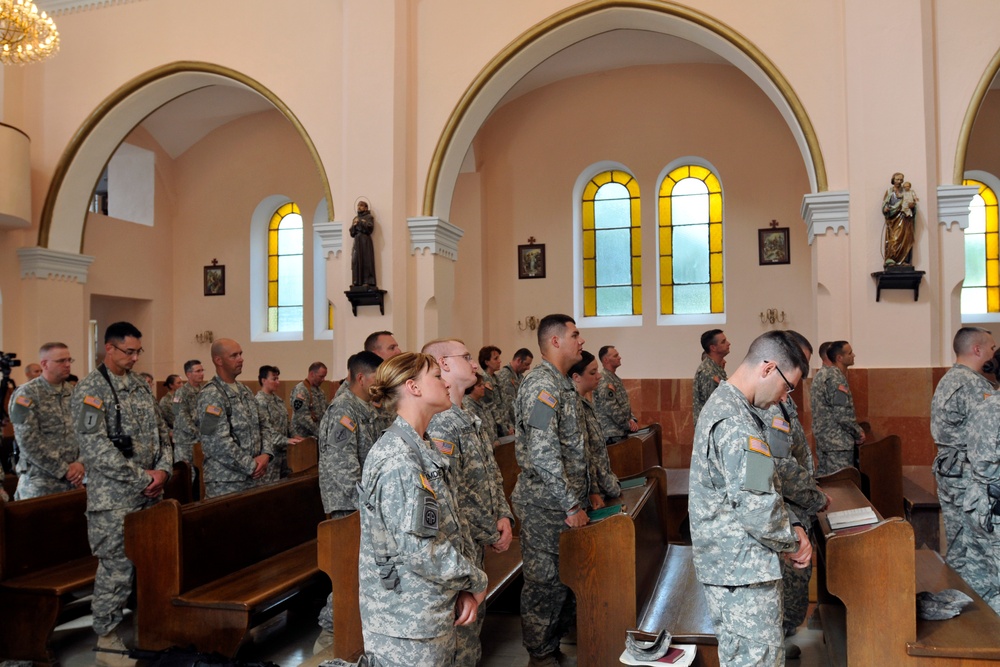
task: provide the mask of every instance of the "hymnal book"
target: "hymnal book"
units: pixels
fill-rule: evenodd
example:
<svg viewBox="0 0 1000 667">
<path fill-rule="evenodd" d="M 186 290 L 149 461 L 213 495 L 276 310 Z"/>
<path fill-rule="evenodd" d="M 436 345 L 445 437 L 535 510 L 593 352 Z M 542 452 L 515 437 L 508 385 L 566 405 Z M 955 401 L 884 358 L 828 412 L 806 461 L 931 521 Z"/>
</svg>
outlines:
<svg viewBox="0 0 1000 667">
<path fill-rule="evenodd" d="M 645 486 L 646 482 L 646 477 L 638 477 L 636 478 L 628 479 L 620 481 L 620 488 L 623 490 L 639 487 Z"/>
<path fill-rule="evenodd" d="M 831 529 L 836 530 L 840 529 L 877 523 L 878 519 L 871 507 L 864 507 L 828 513 L 827 518 L 830 524 Z"/>
<path fill-rule="evenodd" d="M 621 503 L 612 505 L 603 508 L 588 510 L 587 513 L 591 521 L 596 521 L 621 513 L 623 509 Z"/>
</svg>

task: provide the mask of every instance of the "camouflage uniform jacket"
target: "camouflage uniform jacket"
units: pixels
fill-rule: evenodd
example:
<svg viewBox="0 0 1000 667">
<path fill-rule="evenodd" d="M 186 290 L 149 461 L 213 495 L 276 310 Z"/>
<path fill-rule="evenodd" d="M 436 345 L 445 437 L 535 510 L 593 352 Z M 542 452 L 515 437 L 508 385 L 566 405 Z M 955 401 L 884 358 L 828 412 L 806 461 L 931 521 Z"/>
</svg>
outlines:
<svg viewBox="0 0 1000 667">
<path fill-rule="evenodd" d="M 148 385 L 142 377 L 129 371 L 120 377 L 108 371 L 120 405 L 121 434 L 131 436 L 134 453 L 129 459 L 111 443 L 109 436 L 118 434 L 116 402 L 111 386 L 98 369 L 86 376 L 75 388 L 71 400 L 72 417 L 82 460 L 87 472 L 87 509 L 91 512 L 142 507 L 148 500 L 141 494 L 152 481 L 146 470 L 162 470 L 169 476 L 172 470 L 173 460 L 165 423 L 157 415 L 156 404 Z"/>
<path fill-rule="evenodd" d="M 989 498 L 987 486 L 1000 482 L 1000 394 L 993 394 L 973 407 L 968 420 L 976 425 L 969 433 L 966 449 L 971 476 L 963 501 L 964 512 L 971 512 L 983 528 L 990 532 L 997 518 L 991 510 L 995 501 Z"/>
<path fill-rule="evenodd" d="M 273 457 L 275 440 L 280 436 L 268 427 L 250 390 L 240 382 L 231 387 L 216 376 L 202 388 L 198 398 L 197 415 L 204 456 L 204 475 L 206 483 L 229 482 L 246 482 L 257 468 L 254 458 L 262 454 L 268 454 Z"/>
<path fill-rule="evenodd" d="M 302 381 L 293 388 L 291 394 L 291 401 L 293 413 L 292 422 L 292 429 L 295 436 L 308 437 L 317 437 L 319 425 L 327 405 L 327 398 L 320 387 L 313 387 L 306 381 Z"/>
<path fill-rule="evenodd" d="M 448 479 L 448 460 L 428 441 L 421 438 L 407 422 L 398 417 L 393 425 L 375 444 L 366 460 L 359 491 L 361 522 L 359 569 L 360 609 L 363 629 L 389 636 L 412 639 L 436 638 L 454 631 L 455 604 L 460 591 L 481 592 L 487 588 L 487 575 L 472 563 L 464 550 L 467 533 L 462 527 L 453 491 Z"/>
<path fill-rule="evenodd" d="M 514 504 L 533 505 L 554 510 L 568 511 L 577 506 L 585 506 L 590 485 L 586 444 L 585 425 L 578 413 L 579 399 L 572 382 L 546 359 L 524 376 L 515 404 L 516 426 L 515 455 L 521 470 L 512 497 Z"/>
<path fill-rule="evenodd" d="M 274 451 L 287 451 L 287 438 L 292 437 L 288 409 L 283 399 L 276 394 L 268 394 L 261 389 L 255 396 L 261 417 L 266 425 L 275 435 L 274 446 Z"/>
<path fill-rule="evenodd" d="M 507 435 L 513 426 L 509 413 L 508 408 L 504 402 L 503 394 L 495 376 L 485 372 L 483 377 L 486 389 L 484 397 L 484 404 L 491 413 L 494 422 L 502 433 L 499 435 Z"/>
<path fill-rule="evenodd" d="M 593 403 L 584 397 L 580 396 L 579 414 L 584 418 L 589 464 L 590 487 L 589 494 L 600 494 L 607 497 L 616 498 L 621 495 L 620 481 L 612 470 L 609 459 L 606 442 Z"/>
<path fill-rule="evenodd" d="M 174 416 L 173 405 L 173 400 L 176 390 L 167 393 L 159 400 L 158 404 L 160 411 L 160 413 L 169 428 L 173 429 Z"/>
<path fill-rule="evenodd" d="M 496 522 L 505 517 L 513 523 L 513 517 L 504 494 L 502 477 L 492 451 L 492 440 L 484 442 L 480 434 L 481 420 L 454 404 L 450 409 L 434 415 L 429 424 L 427 434 L 440 453 L 450 460 L 450 481 L 458 506 L 459 514 L 469 527 L 472 540 L 478 545 L 489 545 L 495 543 L 500 537 Z"/>
<path fill-rule="evenodd" d="M 345 515 L 358 509 L 357 483 L 361 480 L 363 467 L 369 452 L 381 433 L 377 429 L 378 414 L 375 408 L 359 398 L 351 390 L 337 395 L 328 407 L 321 421 L 318 440 L 319 452 L 319 483 L 325 512 Z"/>
<path fill-rule="evenodd" d="M 19 450 L 17 474 L 45 477 L 63 481 L 70 465 L 80 459 L 79 447 L 75 439 L 70 404 L 72 389 L 67 383 L 53 385 L 40 376 L 17 388 L 12 395 L 8 409 Z"/>
<path fill-rule="evenodd" d="M 183 385 L 175 391 L 173 399 L 173 438 L 175 445 L 184 456 L 191 457 L 193 445 L 201 440 L 195 418 L 198 400 L 198 395 L 202 387 L 196 387 L 188 383 Z"/>
<path fill-rule="evenodd" d="M 495 389 L 500 393 L 501 400 L 507 411 L 505 417 L 505 421 L 513 427 L 514 421 L 514 404 L 518 390 L 522 377 L 514 371 L 510 364 L 508 364 L 498 370 L 495 376 L 496 385 Z"/>
<path fill-rule="evenodd" d="M 598 384 L 593 394 L 594 398 L 594 405 L 605 439 L 618 439 L 626 436 L 630 433 L 629 420 L 635 419 L 626 389 L 620 378 L 612 372 L 602 368 Z"/>
<path fill-rule="evenodd" d="M 765 432 L 788 511 L 792 513 L 803 526 L 810 527 L 814 517 L 826 505 L 826 496 L 819 488 L 810 472 L 802 465 L 801 452 L 803 443 L 808 453 L 808 444 L 804 442 L 804 431 L 798 421 L 793 401 L 789 396 L 786 401 L 776 404 L 767 410 L 757 410 L 765 426 Z M 798 442 L 797 431 L 801 433 L 802 442 Z M 811 454 L 807 458 L 811 463 Z M 793 406 L 790 410 L 788 404 Z"/>
<path fill-rule="evenodd" d="M 705 357 L 697 368 L 693 383 L 693 393 L 692 400 L 694 425 L 696 425 L 701 411 L 708 399 L 722 381 L 727 380 L 726 370 L 709 357 Z"/>
<path fill-rule="evenodd" d="M 493 414 L 488 407 L 483 401 L 478 401 L 467 395 L 463 397 L 462 406 L 464 409 L 480 419 L 482 431 L 486 434 L 492 444 L 498 440 L 496 424 Z"/>
<path fill-rule="evenodd" d="M 698 580 L 702 583 L 723 586 L 736 586 L 780 580 L 782 576 L 778 552 L 795 551 L 797 542 L 785 504 L 762 420 L 741 392 L 728 382 L 722 382 L 705 405 L 695 433 L 691 467 L 689 505 L 694 563 Z"/>
<path fill-rule="evenodd" d="M 938 449 L 935 471 L 958 478 L 964 477 L 967 444 L 980 428 L 980 423 L 970 419 L 971 412 L 993 392 L 992 386 L 982 375 L 961 364 L 955 364 L 943 376 L 936 387 L 931 404 L 931 433 Z"/>
<path fill-rule="evenodd" d="M 820 368 L 814 378 L 811 387 L 811 402 L 814 436 L 819 450 L 830 451 L 853 450 L 856 442 L 864 433 L 857 421 L 852 395 L 846 377 L 836 365 Z"/>
</svg>

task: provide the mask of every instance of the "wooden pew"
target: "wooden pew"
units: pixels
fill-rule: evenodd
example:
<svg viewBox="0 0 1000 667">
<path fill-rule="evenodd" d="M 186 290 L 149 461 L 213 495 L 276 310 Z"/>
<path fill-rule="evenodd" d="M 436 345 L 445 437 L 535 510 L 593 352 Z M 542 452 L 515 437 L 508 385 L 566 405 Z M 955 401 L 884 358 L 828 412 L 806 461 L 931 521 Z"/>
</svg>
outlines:
<svg viewBox="0 0 1000 667">
<path fill-rule="evenodd" d="M 493 449 L 494 456 L 502 476 L 504 493 L 509 506 L 512 507 L 511 498 L 517 479 L 520 474 L 520 469 L 515 456 L 515 444 L 512 440 L 508 442 L 502 442 Z M 520 522 L 515 514 L 513 530 L 515 536 L 519 536 Z"/>
<path fill-rule="evenodd" d="M 635 436 L 631 436 L 607 446 L 607 452 L 612 472 L 620 479 L 626 477 L 632 477 L 638 475 L 649 466 L 643 466 L 643 451 L 644 439 Z"/>
<path fill-rule="evenodd" d="M 300 473 L 318 468 L 318 444 L 316 438 L 309 437 L 302 440 L 297 443 L 288 445 L 287 455 L 288 465 L 292 474 Z"/>
<path fill-rule="evenodd" d="M 668 497 L 668 510 L 667 514 L 668 534 L 669 543 L 686 544 L 691 544 L 690 528 L 688 520 L 688 501 L 690 468 L 678 468 L 676 469 L 666 469 Z"/>
<path fill-rule="evenodd" d="M 832 531 L 825 513 L 820 513 L 816 527 L 820 567 L 824 574 L 820 594 L 820 612 L 832 665 L 880 665 L 934 667 L 1000 664 L 1000 617 L 932 550 L 915 551 L 911 524 L 896 518 L 890 518 L 873 525 Z M 974 600 L 958 617 L 944 621 L 924 621 L 917 618 L 915 594 L 920 590 L 938 591 L 952 587 L 964 592 Z M 823 485 L 823 489 L 832 497 L 831 509 L 847 509 L 869 505 L 859 490 L 844 482 Z"/>
<path fill-rule="evenodd" d="M 717 643 L 702 586 L 695 580 L 691 547 L 668 544 L 668 492 L 666 471 L 660 467 L 645 471 L 646 485 L 622 492 L 627 512 L 562 533 L 560 541 L 560 578 L 576 594 L 578 635 L 577 658 L 580 667 L 602 667 L 617 664 L 625 644 L 626 630 L 636 628 L 650 633 L 666 628 L 673 634 L 675 643 L 698 643 L 697 665 L 718 665 Z"/>
<path fill-rule="evenodd" d="M 89 602 L 80 600 L 92 590 L 98 560 L 92 556 L 87 536 L 86 507 L 86 490 L 80 489 L 33 499 L 0 504 L 0 659 L 31 661 L 45 665 L 57 663 L 48 645 L 53 629 L 58 625 L 89 613 Z"/>
<path fill-rule="evenodd" d="M 136 568 L 136 643 L 139 648 L 157 650 L 173 646 L 193 645 L 199 650 L 233 656 L 247 640 L 250 628 L 264 623 L 284 611 L 294 596 L 310 588 L 322 589 L 327 586 L 317 566 L 316 527 L 324 517 L 316 474 L 284 480 L 250 490 L 183 506 L 171 499 L 125 517 L 125 549 Z"/>
<path fill-rule="evenodd" d="M 174 463 L 171 476 L 164 488 L 164 499 L 176 499 L 180 504 L 186 504 L 193 501 L 193 488 L 191 478 L 191 467 L 189 463 L 184 461 L 179 461 Z"/>
<path fill-rule="evenodd" d="M 875 508 L 885 516 L 904 517 L 902 482 L 902 462 L 900 437 L 894 435 L 890 435 L 883 438 L 857 446 L 858 468 L 862 476 L 862 489 Z"/>
<path fill-rule="evenodd" d="M 903 466 L 902 486 L 905 517 L 912 525 L 914 532 L 915 544 L 919 547 L 924 545 L 938 552 L 942 551 L 940 528 L 941 508 L 937 493 L 937 485 L 931 466 Z"/>
</svg>

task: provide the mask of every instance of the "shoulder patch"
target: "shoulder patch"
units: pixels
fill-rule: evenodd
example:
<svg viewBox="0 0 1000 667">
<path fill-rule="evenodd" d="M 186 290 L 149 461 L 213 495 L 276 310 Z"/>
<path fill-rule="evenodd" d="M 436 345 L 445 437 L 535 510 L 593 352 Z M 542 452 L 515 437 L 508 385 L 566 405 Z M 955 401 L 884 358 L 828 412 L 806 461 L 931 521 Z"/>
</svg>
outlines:
<svg viewBox="0 0 1000 667">
<path fill-rule="evenodd" d="M 211 405 L 207 405 L 205 412 L 216 417 L 220 417 L 222 413 L 222 409 L 217 406 Z"/>
<path fill-rule="evenodd" d="M 840 384 L 837 388 L 840 391 L 846 393 L 850 393 L 849 390 L 848 386 L 844 384 Z"/>
<path fill-rule="evenodd" d="M 721 379 L 719 375 L 715 375 L 714 377 L 713 375 L 713 381 L 717 384 L 721 383 Z"/>
<path fill-rule="evenodd" d="M 983 397 L 984 400 L 990 398 L 990 396 L 993 394 L 989 393 L 985 393 L 984 392 Z"/>
<path fill-rule="evenodd" d="M 303 399 L 299 398 L 295 398 L 293 402 L 293 407 L 295 410 L 299 410 L 305 405 L 305 401 Z"/>
<path fill-rule="evenodd" d="M 21 395 L 15 401 L 16 404 L 26 408 L 30 408 L 33 403 L 31 399 L 27 396 Z"/>
<path fill-rule="evenodd" d="M 97 397 L 88 395 L 83 398 L 83 404 L 90 406 L 100 411 L 103 407 L 103 400 Z"/>
<path fill-rule="evenodd" d="M 352 432 L 354 432 L 356 428 L 356 425 L 352 419 L 349 416 L 345 415 L 339 420 L 339 424 L 340 424 Z"/>
<path fill-rule="evenodd" d="M 175 393 L 172 400 L 173 403 L 181 403 L 182 401 L 182 397 L 179 393 Z"/>
<path fill-rule="evenodd" d="M 436 494 L 430 485 L 426 477 L 421 473 L 419 475 L 422 487 L 427 491 L 436 499 Z"/>
<path fill-rule="evenodd" d="M 755 437 L 751 436 L 748 439 L 748 450 L 770 457 L 771 455 L 770 448 L 767 442 Z"/>
<path fill-rule="evenodd" d="M 443 454 L 447 456 L 453 456 L 455 448 L 455 444 L 451 442 L 442 439 L 434 438 L 432 440 L 435 445 L 439 451 Z"/>
<path fill-rule="evenodd" d="M 549 407 L 554 409 L 558 401 L 552 394 L 545 390 L 543 390 L 538 393 L 537 400 L 543 403 Z"/>
<path fill-rule="evenodd" d="M 611 384 L 608 385 L 609 395 L 613 395 L 615 393 L 615 389 L 614 385 L 609 385 Z"/>
<path fill-rule="evenodd" d="M 771 428 L 787 433 L 790 432 L 790 425 L 788 421 L 779 416 L 775 416 L 772 420 Z"/>
</svg>

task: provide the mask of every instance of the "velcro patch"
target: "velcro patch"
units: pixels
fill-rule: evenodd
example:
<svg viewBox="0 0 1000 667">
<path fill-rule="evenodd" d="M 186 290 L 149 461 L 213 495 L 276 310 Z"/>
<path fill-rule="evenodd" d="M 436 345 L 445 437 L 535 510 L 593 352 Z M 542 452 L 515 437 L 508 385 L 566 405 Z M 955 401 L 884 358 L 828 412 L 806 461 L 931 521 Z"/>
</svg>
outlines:
<svg viewBox="0 0 1000 667">
<path fill-rule="evenodd" d="M 222 408 L 212 405 L 207 405 L 205 412 L 216 417 L 220 417 L 222 413 Z"/>
<path fill-rule="evenodd" d="M 100 398 L 87 395 L 83 400 L 83 404 L 87 405 L 99 410 L 103 409 L 103 402 Z"/>
<path fill-rule="evenodd" d="M 173 403 L 181 403 L 182 400 L 180 395 L 179 394 L 175 394 L 172 400 Z"/>
<path fill-rule="evenodd" d="M 989 398 L 992 394 L 990 393 L 984 393 L 983 396 L 984 400 Z"/>
<path fill-rule="evenodd" d="M 427 530 L 437 531 L 439 527 L 439 509 L 437 501 L 434 497 L 423 497 L 422 520 L 422 527 Z"/>
<path fill-rule="evenodd" d="M 789 422 L 782 418 L 777 416 L 775 416 L 772 420 L 771 428 L 787 433 L 790 432 L 790 426 Z"/>
<path fill-rule="evenodd" d="M 33 402 L 29 397 L 21 395 L 16 398 L 15 402 L 16 404 L 22 406 L 26 408 L 30 408 Z"/>
<path fill-rule="evenodd" d="M 769 444 L 761 439 L 750 436 L 748 439 L 748 450 L 770 457 L 771 455 Z"/>
<path fill-rule="evenodd" d="M 339 421 L 340 424 L 352 432 L 355 432 L 356 426 L 354 422 L 349 416 L 345 415 Z"/>
<path fill-rule="evenodd" d="M 539 392 L 537 399 L 543 403 L 554 409 L 557 403 L 557 399 L 554 397 L 547 390 L 543 390 Z"/>
<path fill-rule="evenodd" d="M 838 385 L 837 389 L 842 392 L 849 394 L 850 393 L 849 389 L 847 385 L 841 384 L 842 385 Z"/>
<path fill-rule="evenodd" d="M 447 456 L 452 456 L 455 448 L 455 444 L 451 442 L 441 439 L 436 438 L 432 438 L 433 442 L 439 451 L 443 454 Z"/>
<path fill-rule="evenodd" d="M 609 391 L 609 394 L 614 394 L 615 390 L 615 388 L 613 385 L 609 385 L 608 387 Z"/>
<path fill-rule="evenodd" d="M 436 498 L 436 494 L 432 487 L 430 486 L 429 482 L 425 476 L 421 472 L 420 477 L 421 484 L 425 490 L 429 492 L 432 496 L 432 497 Z"/>
<path fill-rule="evenodd" d="M 714 376 L 713 377 L 713 381 L 717 384 L 718 384 L 722 381 L 721 380 L 720 376 L 716 375 Z"/>
<path fill-rule="evenodd" d="M 301 398 L 297 398 L 293 400 L 293 407 L 295 410 L 299 410 L 305 405 L 305 401 Z"/>
</svg>

